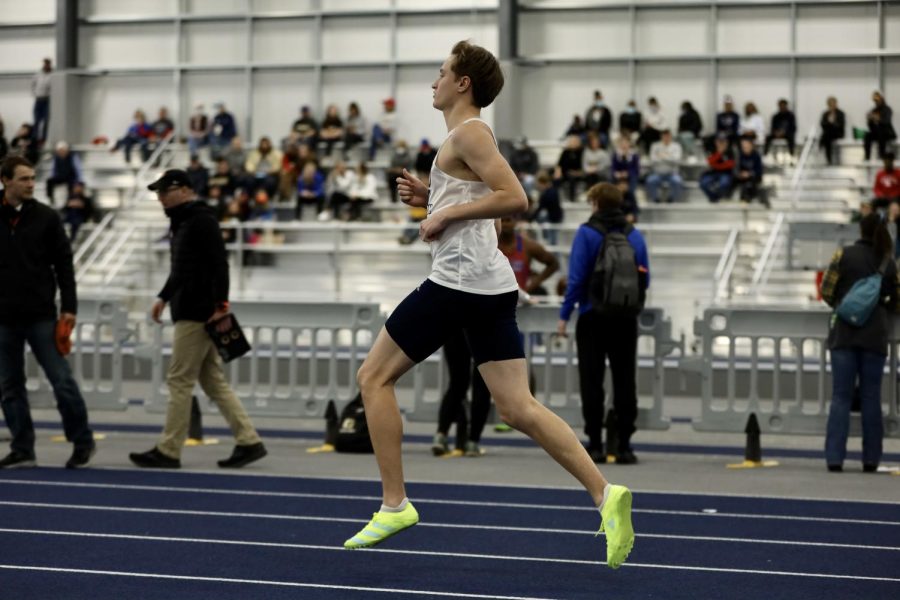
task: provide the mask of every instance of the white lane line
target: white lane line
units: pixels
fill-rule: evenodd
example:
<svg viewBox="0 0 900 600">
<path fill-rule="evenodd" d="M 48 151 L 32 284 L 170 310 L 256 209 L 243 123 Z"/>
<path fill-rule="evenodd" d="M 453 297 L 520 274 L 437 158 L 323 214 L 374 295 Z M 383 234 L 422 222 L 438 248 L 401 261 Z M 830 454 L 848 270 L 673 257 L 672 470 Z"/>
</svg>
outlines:
<svg viewBox="0 0 900 600">
<path fill-rule="evenodd" d="M 97 489 L 108 489 L 132 491 L 143 491 L 263 497 L 298 498 L 376 502 L 380 504 L 382 500 L 381 496 L 370 496 L 343 494 L 325 494 L 294 492 L 282 492 L 247 490 L 211 489 L 194 487 L 91 483 L 81 482 L 51 482 L 36 480 L 6 480 L 5 484 Z M 744 513 L 705 513 L 697 511 L 688 511 L 634 508 L 633 513 L 655 514 L 698 517 L 719 517 L 810 522 L 889 526 L 900 526 L 900 521 L 891 521 L 800 516 Z M 436 498 L 413 498 L 417 504 L 430 504 L 479 507 L 508 508 L 538 510 L 597 511 L 593 507 L 583 506 L 454 500 Z"/>
<path fill-rule="evenodd" d="M 0 528 L 0 533 L 91 538 L 138 541 L 207 544 L 291 549 L 348 552 L 343 547 L 333 546 L 232 540 L 115 534 L 81 532 Z M 813 573 L 748 569 L 741 569 L 643 563 L 624 563 L 626 567 L 712 572 L 817 578 L 900 583 L 900 578 L 845 575 L 826 573 Z M 417 550 L 406 550 L 379 548 L 371 548 L 361 551 L 366 552 L 420 556 L 432 556 L 442 558 L 452 558 L 579 565 L 606 565 L 601 561 L 596 561 L 542 557 L 531 557 Z"/>
<path fill-rule="evenodd" d="M 162 509 L 99 505 L 86 505 L 55 503 L 43 503 L 8 501 L 0 501 L 0 506 L 6 506 L 32 508 L 44 508 L 56 510 L 79 510 L 130 513 L 236 518 L 339 523 L 361 524 L 368 522 L 362 519 L 257 513 L 176 509 Z M 638 532 L 637 538 L 661 539 L 736 543 L 749 543 L 868 550 L 900 551 L 900 547 L 836 543 L 709 536 L 698 536 L 648 533 Z M 554 528 L 541 528 L 469 524 L 425 523 L 419 522 L 418 527 L 429 527 L 547 534 L 596 535 L 594 531 Z"/>
<path fill-rule="evenodd" d="M 0 564 L 0 569 L 27 571 L 50 572 L 72 574 L 103 575 L 108 576 L 193 581 L 250 585 L 337 590 L 376 593 L 401 594 L 462 598 L 507 600 L 552 600 L 548 598 L 535 598 L 531 597 L 487 595 L 391 588 L 381 588 L 282 581 L 242 579 L 231 578 L 175 575 L 171 574 L 130 572 L 86 569 L 60 568 L 23 565 L 8 565 Z"/>
</svg>

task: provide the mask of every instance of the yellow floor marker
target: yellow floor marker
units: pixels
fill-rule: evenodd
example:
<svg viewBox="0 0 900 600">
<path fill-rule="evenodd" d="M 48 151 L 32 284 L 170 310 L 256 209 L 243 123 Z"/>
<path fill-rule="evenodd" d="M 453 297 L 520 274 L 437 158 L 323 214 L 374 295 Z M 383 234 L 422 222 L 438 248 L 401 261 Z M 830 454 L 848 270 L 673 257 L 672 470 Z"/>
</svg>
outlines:
<svg viewBox="0 0 900 600">
<path fill-rule="evenodd" d="M 335 452 L 335 448 L 333 444 L 325 443 L 320 446 L 312 447 L 306 449 L 306 452 L 314 454 L 317 453 L 326 453 Z"/>
<path fill-rule="evenodd" d="M 67 441 L 64 435 L 55 435 L 50 438 L 51 442 L 59 443 L 63 443 L 67 442 Z M 107 436 L 104 434 L 98 433 L 94 433 L 93 437 L 95 441 L 100 440 L 104 440 Z"/>
<path fill-rule="evenodd" d="M 774 467 L 779 465 L 779 462 L 775 460 L 761 460 L 757 461 L 749 460 L 745 460 L 739 463 L 732 463 L 725 465 L 730 469 L 750 469 L 757 468 Z"/>
<path fill-rule="evenodd" d="M 216 445 L 220 443 L 220 440 L 217 438 L 209 438 L 205 437 L 201 439 L 193 438 L 188 438 L 185 443 L 185 446 L 197 446 Z"/>
</svg>

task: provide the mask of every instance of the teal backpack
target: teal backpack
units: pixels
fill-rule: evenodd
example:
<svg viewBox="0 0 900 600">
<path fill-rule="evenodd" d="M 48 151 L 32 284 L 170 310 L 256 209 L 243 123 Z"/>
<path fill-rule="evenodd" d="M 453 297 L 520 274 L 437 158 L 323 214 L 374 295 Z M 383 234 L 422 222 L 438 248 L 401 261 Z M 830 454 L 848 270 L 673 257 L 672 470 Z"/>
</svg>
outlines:
<svg viewBox="0 0 900 600">
<path fill-rule="evenodd" d="M 861 327 L 866 324 L 879 300 L 882 285 L 882 281 L 889 259 L 886 255 L 877 272 L 874 274 L 856 281 L 844 297 L 836 310 L 836 315 L 845 322 L 856 327 Z"/>
</svg>

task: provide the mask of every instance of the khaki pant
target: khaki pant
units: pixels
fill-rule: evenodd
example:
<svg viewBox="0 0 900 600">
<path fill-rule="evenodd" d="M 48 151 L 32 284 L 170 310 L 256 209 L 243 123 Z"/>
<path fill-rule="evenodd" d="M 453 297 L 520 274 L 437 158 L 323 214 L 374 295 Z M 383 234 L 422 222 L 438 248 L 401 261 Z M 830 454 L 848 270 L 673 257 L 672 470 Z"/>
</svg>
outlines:
<svg viewBox="0 0 900 600">
<path fill-rule="evenodd" d="M 172 458 L 180 458 L 181 451 L 188 434 L 193 390 L 198 381 L 207 396 L 215 402 L 230 427 L 238 445 L 250 445 L 261 441 L 244 408 L 231 388 L 225 376 L 222 362 L 209 335 L 205 330 L 204 323 L 192 321 L 180 321 L 175 323 L 173 350 L 167 374 L 167 383 L 170 395 L 167 408 L 166 423 L 158 445 L 159 451 Z"/>
</svg>

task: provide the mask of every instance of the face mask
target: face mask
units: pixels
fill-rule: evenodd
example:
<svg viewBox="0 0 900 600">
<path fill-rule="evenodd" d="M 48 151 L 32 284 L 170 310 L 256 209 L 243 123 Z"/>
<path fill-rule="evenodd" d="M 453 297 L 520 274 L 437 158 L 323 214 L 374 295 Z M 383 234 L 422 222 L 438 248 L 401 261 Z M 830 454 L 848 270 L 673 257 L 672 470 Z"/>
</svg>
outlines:
<svg viewBox="0 0 900 600">
<path fill-rule="evenodd" d="M 636 108 L 632 106 L 628 106 L 626 110 L 627 113 L 632 114 L 636 113 Z"/>
<path fill-rule="evenodd" d="M 605 102 L 602 100 L 599 100 L 595 101 L 595 107 L 597 108 L 601 108 L 605 107 Z"/>
</svg>

